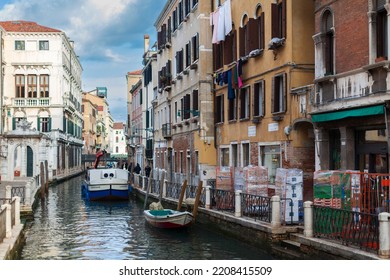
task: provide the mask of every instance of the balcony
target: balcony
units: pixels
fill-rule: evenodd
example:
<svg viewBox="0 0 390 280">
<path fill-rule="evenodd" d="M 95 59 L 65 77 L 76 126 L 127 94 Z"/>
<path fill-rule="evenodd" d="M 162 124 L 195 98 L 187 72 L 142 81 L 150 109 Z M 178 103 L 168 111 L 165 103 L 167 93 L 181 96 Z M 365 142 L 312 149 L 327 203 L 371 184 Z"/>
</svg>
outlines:
<svg viewBox="0 0 390 280">
<path fill-rule="evenodd" d="M 51 105 L 50 102 L 50 98 L 13 98 L 13 106 L 18 107 L 48 107 Z"/>
<path fill-rule="evenodd" d="M 167 123 L 162 125 L 162 135 L 165 139 L 173 137 L 172 136 L 172 125 L 171 123 Z"/>
</svg>

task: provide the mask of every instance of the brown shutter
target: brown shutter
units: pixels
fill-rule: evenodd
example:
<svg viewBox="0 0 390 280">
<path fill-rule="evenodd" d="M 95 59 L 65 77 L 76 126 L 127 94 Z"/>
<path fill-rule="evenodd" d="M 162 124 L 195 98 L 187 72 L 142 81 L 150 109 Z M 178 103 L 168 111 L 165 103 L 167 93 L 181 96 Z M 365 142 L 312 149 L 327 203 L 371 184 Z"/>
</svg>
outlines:
<svg viewBox="0 0 390 280">
<path fill-rule="evenodd" d="M 287 99 L 288 93 L 287 84 L 288 86 L 287 79 L 287 73 L 284 73 L 283 78 L 283 84 L 284 88 L 283 95 L 283 112 L 286 112 L 287 108 Z"/>
<path fill-rule="evenodd" d="M 275 77 L 273 77 L 272 80 L 271 96 L 271 113 L 274 113 L 275 111 L 275 93 L 276 95 L 275 90 Z"/>
<path fill-rule="evenodd" d="M 257 49 L 259 48 L 258 44 L 259 40 L 259 36 L 258 25 L 256 21 L 257 20 L 250 18 L 247 24 L 247 32 L 248 36 L 247 37 L 248 47 L 247 54 L 253 50 Z"/>
<path fill-rule="evenodd" d="M 246 55 L 245 52 L 245 29 L 240 27 L 239 30 L 239 56 L 242 57 Z"/>
<path fill-rule="evenodd" d="M 286 31 L 287 25 L 287 5 L 286 0 L 283 0 L 282 3 L 282 23 L 281 21 L 282 26 L 281 28 L 282 32 L 281 36 L 282 38 L 286 38 L 287 34 L 287 29 Z"/>
<path fill-rule="evenodd" d="M 237 30 L 234 30 L 233 35 L 232 41 L 233 47 L 232 45 L 233 59 L 235 62 L 237 59 Z"/>
<path fill-rule="evenodd" d="M 259 45 L 260 49 L 264 49 L 265 45 L 264 43 L 265 41 L 265 25 L 264 27 L 265 23 L 264 17 L 265 19 L 264 12 L 262 12 L 260 18 L 260 22 L 259 33 L 260 31 L 259 40 Z"/>
<path fill-rule="evenodd" d="M 278 37 L 279 36 L 278 27 L 279 26 L 278 19 L 278 5 L 276 4 L 271 4 L 272 12 L 272 25 L 271 29 L 272 33 L 272 38 Z"/>
<path fill-rule="evenodd" d="M 195 110 L 199 110 L 198 101 L 199 95 L 198 97 L 199 93 L 198 95 L 198 90 L 193 90 L 193 100 L 192 109 Z"/>
<path fill-rule="evenodd" d="M 266 97 L 266 90 L 265 83 L 266 83 L 264 79 L 262 82 L 263 91 L 262 106 L 261 104 L 262 108 L 262 114 L 260 115 L 264 116 L 266 115 L 266 111 L 265 113 L 266 109 L 265 107 L 266 101 L 265 103 Z"/>
</svg>

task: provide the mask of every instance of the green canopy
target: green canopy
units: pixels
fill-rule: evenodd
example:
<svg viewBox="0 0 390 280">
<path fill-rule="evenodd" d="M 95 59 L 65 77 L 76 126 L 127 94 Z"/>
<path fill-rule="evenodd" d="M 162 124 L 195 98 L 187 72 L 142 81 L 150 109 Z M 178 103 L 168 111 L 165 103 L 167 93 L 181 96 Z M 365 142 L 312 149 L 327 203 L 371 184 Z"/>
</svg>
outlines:
<svg viewBox="0 0 390 280">
<path fill-rule="evenodd" d="M 313 114 L 312 117 L 312 122 L 324 122 L 337 120 L 346 118 L 351 117 L 355 117 L 370 116 L 375 115 L 384 114 L 384 106 L 382 103 L 381 105 L 377 105 L 368 107 L 364 107 L 346 110 L 336 111 L 325 113 Z"/>
</svg>

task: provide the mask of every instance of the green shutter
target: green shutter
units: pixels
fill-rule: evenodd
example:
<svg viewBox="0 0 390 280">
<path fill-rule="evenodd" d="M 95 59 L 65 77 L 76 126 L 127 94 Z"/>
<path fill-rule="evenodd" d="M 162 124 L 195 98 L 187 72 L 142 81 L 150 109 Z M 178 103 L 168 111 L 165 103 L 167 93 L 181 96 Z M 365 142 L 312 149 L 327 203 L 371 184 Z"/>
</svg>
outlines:
<svg viewBox="0 0 390 280">
<path fill-rule="evenodd" d="M 50 133 L 51 129 L 51 120 L 53 119 L 49 118 L 48 121 L 48 130 Z"/>
<path fill-rule="evenodd" d="M 38 116 L 37 121 L 37 130 L 40 131 L 40 119 Z"/>
<path fill-rule="evenodd" d="M 15 130 L 16 128 L 16 119 L 14 118 L 12 118 L 12 130 Z"/>
</svg>

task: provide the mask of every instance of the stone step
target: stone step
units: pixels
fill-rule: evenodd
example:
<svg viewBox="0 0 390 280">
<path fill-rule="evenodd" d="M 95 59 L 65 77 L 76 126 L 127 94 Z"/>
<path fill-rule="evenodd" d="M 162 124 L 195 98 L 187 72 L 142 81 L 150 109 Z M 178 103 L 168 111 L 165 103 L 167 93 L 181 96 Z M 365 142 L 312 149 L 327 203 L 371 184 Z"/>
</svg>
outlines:
<svg viewBox="0 0 390 280">
<path fill-rule="evenodd" d="M 278 259 L 293 260 L 299 260 L 304 259 L 304 255 L 301 253 L 295 250 L 292 250 L 284 246 L 278 245 L 272 245 L 271 251 L 273 255 L 277 256 Z"/>
<path fill-rule="evenodd" d="M 302 245 L 298 242 L 291 240 L 282 240 L 281 243 L 281 247 L 284 247 L 291 250 L 297 251 L 299 252 L 300 250 L 300 246 Z"/>
</svg>

